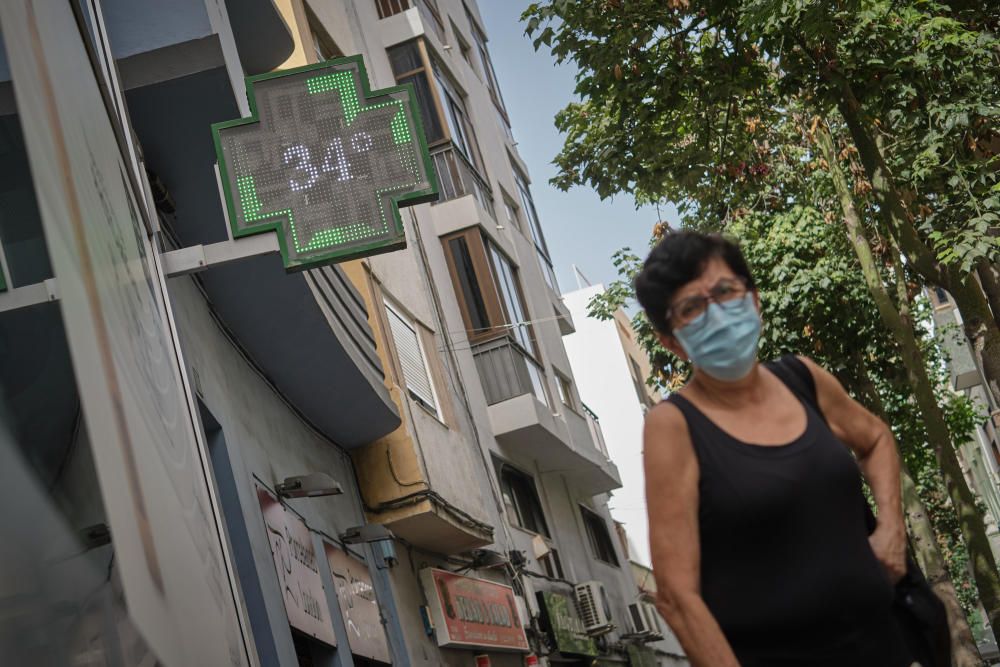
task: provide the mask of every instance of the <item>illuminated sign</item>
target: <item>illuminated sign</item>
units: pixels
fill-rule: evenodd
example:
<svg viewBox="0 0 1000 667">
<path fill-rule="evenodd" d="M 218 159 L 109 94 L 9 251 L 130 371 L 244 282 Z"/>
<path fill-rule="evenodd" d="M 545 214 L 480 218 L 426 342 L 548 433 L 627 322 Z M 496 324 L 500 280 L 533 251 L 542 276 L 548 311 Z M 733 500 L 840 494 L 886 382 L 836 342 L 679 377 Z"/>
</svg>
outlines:
<svg viewBox="0 0 1000 667">
<path fill-rule="evenodd" d="M 525 652 L 529 650 L 525 632 L 514 597 L 513 589 L 509 586 L 428 567 L 420 572 L 421 580 L 428 593 L 430 610 L 436 629 L 438 645 L 443 647 L 466 648 L 472 647 Z"/>
<path fill-rule="evenodd" d="M 277 231 L 284 264 L 289 269 L 361 257 L 406 246 L 398 207 L 437 200 L 436 178 L 410 84 L 371 92 L 360 55 L 309 66 L 246 78 L 251 117 L 212 125 L 220 173 L 234 237 Z"/>
</svg>

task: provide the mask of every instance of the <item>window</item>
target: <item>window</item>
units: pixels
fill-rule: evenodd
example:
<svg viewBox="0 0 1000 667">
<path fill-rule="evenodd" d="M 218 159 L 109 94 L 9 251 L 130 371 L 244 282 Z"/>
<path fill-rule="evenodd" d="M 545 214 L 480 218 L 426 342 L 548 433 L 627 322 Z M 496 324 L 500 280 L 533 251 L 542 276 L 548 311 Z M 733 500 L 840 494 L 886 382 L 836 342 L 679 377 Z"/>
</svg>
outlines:
<svg viewBox="0 0 1000 667">
<path fill-rule="evenodd" d="M 567 407 L 575 411 L 578 409 L 573 397 L 571 381 L 560 373 L 556 372 L 557 387 L 558 387 L 560 401 Z"/>
<path fill-rule="evenodd" d="M 534 354 L 536 350 L 536 344 L 523 301 L 515 270 L 507 258 L 492 243 L 487 242 L 490 251 L 491 265 L 506 316 L 507 324 L 511 328 L 511 332 L 523 349 Z"/>
<path fill-rule="evenodd" d="M 464 100 L 436 62 L 433 67 L 436 80 L 442 93 L 442 103 L 444 107 L 446 120 L 452 142 L 455 146 L 480 174 L 484 173 L 483 162 L 476 136 L 467 113 Z"/>
<path fill-rule="evenodd" d="M 498 468 L 502 496 L 505 504 L 509 519 L 517 525 L 528 530 L 545 536 L 549 535 L 547 526 L 533 478 L 529 475 L 505 463 L 495 461 Z"/>
<path fill-rule="evenodd" d="M 474 341 L 495 337 L 498 332 L 508 333 L 527 353 L 537 357 L 536 342 L 528 311 L 525 306 L 517 271 L 508 258 L 476 227 L 444 238 L 443 242 L 470 339 Z"/>
<path fill-rule="evenodd" d="M 503 197 L 505 216 L 506 214 L 506 220 L 509 225 L 516 229 L 521 230 L 521 226 L 520 219 L 517 212 L 517 206 L 510 201 L 505 194 Z"/>
<path fill-rule="evenodd" d="M 410 8 L 410 3 L 406 0 L 374 0 L 378 13 L 380 19 L 384 19 L 406 10 Z"/>
<path fill-rule="evenodd" d="M 401 313 L 399 309 L 386 302 L 386 312 L 390 330 L 407 390 L 412 399 L 440 418 L 440 414 L 429 368 L 418 331 L 418 325 Z"/>
<path fill-rule="evenodd" d="M 440 142 L 446 138 L 439 110 L 439 103 L 434 93 L 427 75 L 428 67 L 425 58 L 423 44 L 418 39 L 391 48 L 387 50 L 392 70 L 398 84 L 411 83 L 414 88 L 417 105 L 422 118 L 425 132 L 429 143 Z"/>
<path fill-rule="evenodd" d="M 555 549 L 551 549 L 547 554 L 537 559 L 543 570 L 548 577 L 560 579 L 564 579 L 564 572 L 558 555 Z"/>
<path fill-rule="evenodd" d="M 492 100 L 500 112 L 504 124 L 509 125 L 508 118 L 493 65 L 486 45 L 487 39 L 467 7 L 465 7 L 465 12 L 471 27 L 473 37 L 485 80 Z"/>
<path fill-rule="evenodd" d="M 306 4 L 307 22 L 311 34 L 316 60 L 320 62 L 343 56 L 343 52 L 338 48 L 310 7 Z"/>
<path fill-rule="evenodd" d="M 592 510 L 581 506 L 581 513 L 594 557 L 603 562 L 618 567 L 619 563 L 609 531 L 603 518 Z"/>
<path fill-rule="evenodd" d="M 457 27 L 453 22 L 451 28 L 458 46 L 460 54 L 465 62 L 475 71 L 475 68 L 473 64 L 471 52 L 471 47 L 466 39 L 462 35 Z"/>
<path fill-rule="evenodd" d="M 538 255 L 543 275 L 547 283 L 555 292 L 559 292 L 547 246 L 526 178 L 517 167 L 512 165 L 515 181 L 521 201 L 521 210 L 526 218 L 528 227 Z"/>
</svg>

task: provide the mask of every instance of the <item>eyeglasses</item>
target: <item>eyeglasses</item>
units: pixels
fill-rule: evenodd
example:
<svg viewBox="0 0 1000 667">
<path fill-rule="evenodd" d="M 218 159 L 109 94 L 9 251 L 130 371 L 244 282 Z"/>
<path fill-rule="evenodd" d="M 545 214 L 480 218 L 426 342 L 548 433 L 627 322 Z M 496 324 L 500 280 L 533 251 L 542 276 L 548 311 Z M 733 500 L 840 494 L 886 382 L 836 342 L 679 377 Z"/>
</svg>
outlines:
<svg viewBox="0 0 1000 667">
<path fill-rule="evenodd" d="M 705 313 L 710 303 L 714 302 L 727 309 L 735 307 L 745 297 L 749 290 L 744 280 L 737 278 L 722 278 L 709 291 L 708 295 L 699 295 L 685 298 L 669 307 L 666 312 L 666 320 L 672 323 L 673 328 L 680 328 L 692 323 Z"/>
</svg>

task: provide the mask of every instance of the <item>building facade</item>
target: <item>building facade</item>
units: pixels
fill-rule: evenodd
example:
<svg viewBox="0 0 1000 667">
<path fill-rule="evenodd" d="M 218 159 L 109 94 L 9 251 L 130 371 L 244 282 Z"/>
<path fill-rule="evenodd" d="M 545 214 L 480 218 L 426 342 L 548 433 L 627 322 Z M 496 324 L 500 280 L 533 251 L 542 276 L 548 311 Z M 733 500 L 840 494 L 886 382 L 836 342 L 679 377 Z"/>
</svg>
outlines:
<svg viewBox="0 0 1000 667">
<path fill-rule="evenodd" d="M 608 321 L 589 316 L 589 303 L 604 291 L 603 285 L 592 285 L 577 271 L 578 289 L 564 294 L 564 301 L 574 321 L 576 331 L 563 337 L 581 396 L 589 407 L 602 416 L 600 423 L 609 455 L 619 466 L 623 487 L 614 491 L 609 500 L 610 511 L 619 529 L 623 549 L 629 556 L 629 563 L 643 602 L 660 639 L 647 644 L 656 654 L 659 665 L 686 665 L 679 643 L 665 622 L 654 609 L 656 587 L 652 577 L 642 457 L 642 433 L 645 413 L 661 398 L 645 381 L 652 373 L 648 358 L 639 345 L 628 315 L 620 307 Z"/>
<path fill-rule="evenodd" d="M 961 315 L 945 290 L 936 289 L 929 292 L 935 330 L 947 358 L 950 390 L 963 394 L 972 402 L 975 408 L 985 419 L 976 429 L 973 440 L 961 444 L 957 451 L 969 487 L 979 496 L 986 508 L 987 532 L 995 557 L 1000 558 L 1000 528 L 997 523 L 1000 518 L 1000 409 L 988 390 L 984 376 L 961 329 Z"/>
<path fill-rule="evenodd" d="M 104 607 L 73 598 L 79 624 L 104 623 L 89 645 L 111 664 L 399 665 L 654 664 L 647 633 L 629 615 L 641 596 L 607 508 L 608 494 L 623 483 L 605 448 L 596 416 L 583 405 L 562 339 L 574 323 L 558 291 L 541 223 L 532 203 L 529 173 L 518 154 L 476 4 L 459 0 L 233 0 L 38 2 L 5 4 L 0 17 L 6 59 L 0 72 L 4 172 L 0 309 L 0 374 L 10 437 L 46 489 L 62 532 L 83 540 L 81 568 L 103 572 Z M 287 273 L 273 235 L 232 238 L 210 126 L 252 114 L 245 78 L 346 56 L 361 55 L 371 91 L 409 85 L 435 167 L 439 199 L 402 210 L 406 250 Z"/>
</svg>

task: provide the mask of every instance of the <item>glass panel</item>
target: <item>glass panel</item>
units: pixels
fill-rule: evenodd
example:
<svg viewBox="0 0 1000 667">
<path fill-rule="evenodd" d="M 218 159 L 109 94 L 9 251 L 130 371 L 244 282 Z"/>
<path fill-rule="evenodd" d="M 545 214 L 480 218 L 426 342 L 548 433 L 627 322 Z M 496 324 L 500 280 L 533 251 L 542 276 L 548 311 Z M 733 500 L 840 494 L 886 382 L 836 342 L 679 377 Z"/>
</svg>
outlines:
<svg viewBox="0 0 1000 667">
<path fill-rule="evenodd" d="M 495 281 L 507 315 L 512 334 L 521 346 L 530 353 L 535 353 L 530 327 L 526 313 L 515 278 L 513 268 L 505 257 L 490 243 L 490 252 L 495 272 Z"/>
<path fill-rule="evenodd" d="M 538 366 L 530 359 L 526 359 L 528 373 L 532 386 L 532 393 L 538 400 L 547 406 L 551 407 L 545 387 L 545 378 Z"/>
<path fill-rule="evenodd" d="M 419 46 L 415 40 L 386 49 L 393 73 L 397 76 L 419 69 L 423 69 L 423 62 L 420 53 Z"/>
<path fill-rule="evenodd" d="M 491 325 L 469 248 L 465 238 L 460 237 L 449 240 L 449 245 L 460 285 L 459 285 L 473 331 L 481 333 L 490 329 Z"/>
<path fill-rule="evenodd" d="M 396 79 L 399 84 L 412 83 L 414 88 L 418 110 L 422 119 L 425 133 L 429 143 L 434 143 L 444 139 L 444 131 L 433 100 L 433 93 L 427 80 L 425 71 Z"/>
<path fill-rule="evenodd" d="M 530 191 L 526 181 L 515 167 L 514 172 L 515 180 L 519 193 L 522 202 L 522 206 L 532 237 L 539 252 L 547 258 L 549 256 L 547 247 Z"/>
</svg>

